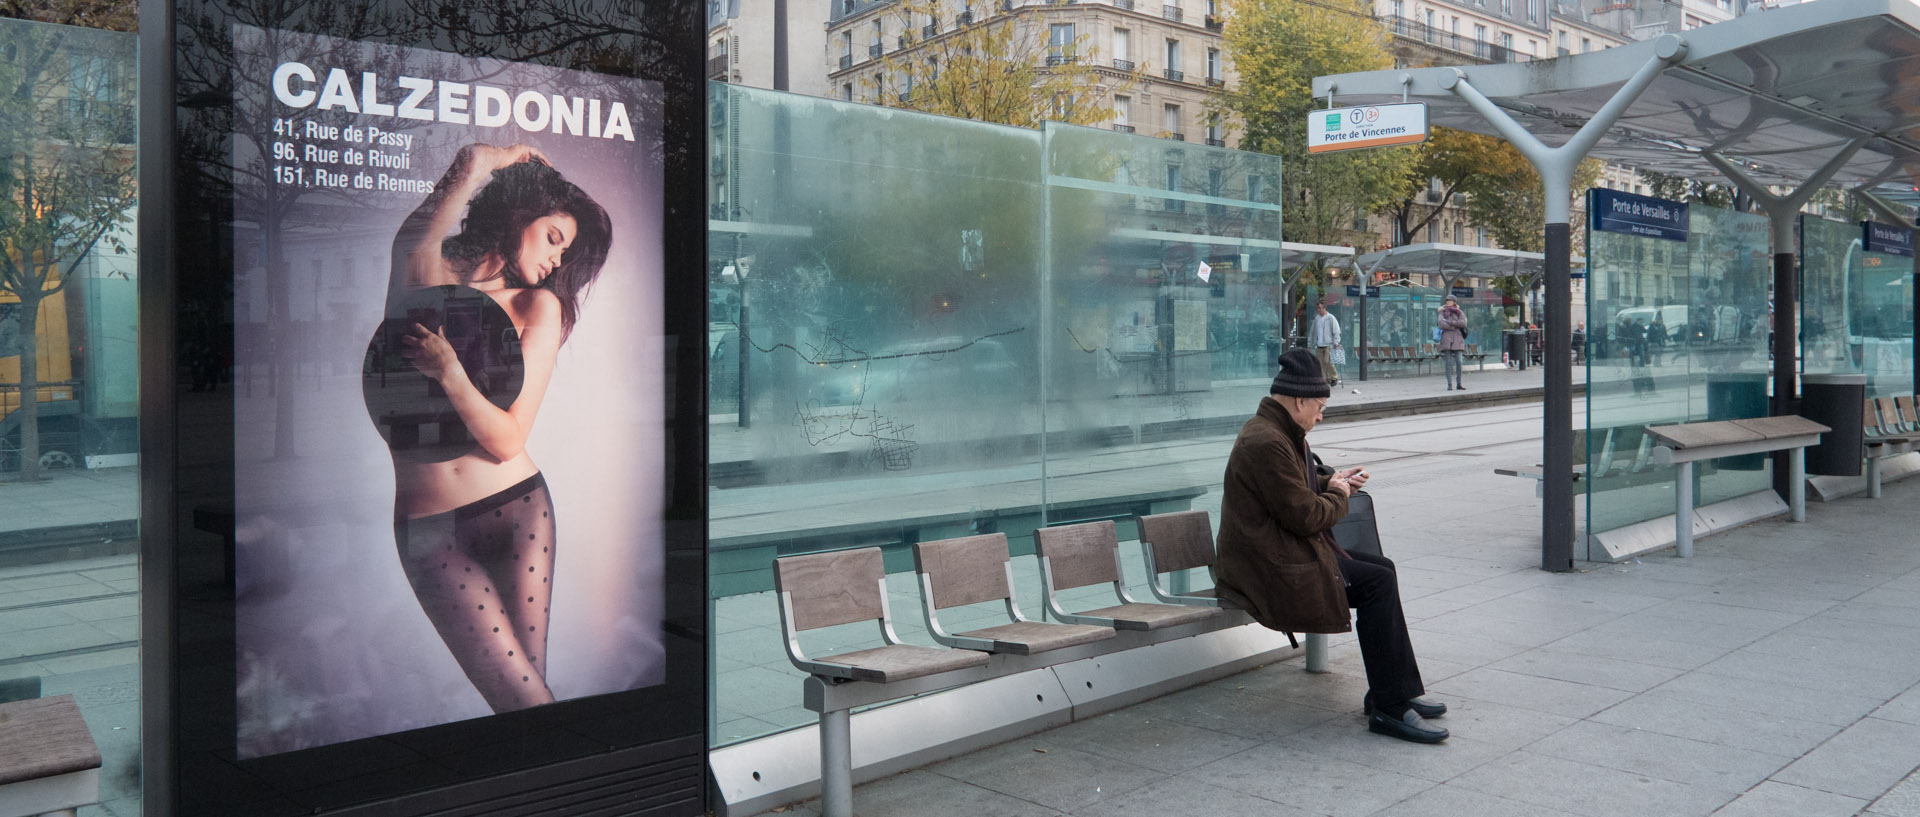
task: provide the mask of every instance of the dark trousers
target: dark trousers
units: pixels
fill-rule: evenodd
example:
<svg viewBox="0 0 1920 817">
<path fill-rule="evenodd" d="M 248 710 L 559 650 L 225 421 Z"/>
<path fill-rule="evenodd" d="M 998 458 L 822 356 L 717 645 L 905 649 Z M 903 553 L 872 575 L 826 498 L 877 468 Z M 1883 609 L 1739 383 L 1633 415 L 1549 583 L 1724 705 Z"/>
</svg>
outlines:
<svg viewBox="0 0 1920 817">
<path fill-rule="evenodd" d="M 1385 557 L 1366 553 L 1348 552 L 1336 560 L 1345 583 L 1349 606 L 1357 611 L 1356 631 L 1370 689 L 1376 703 L 1389 704 L 1418 697 L 1425 692 L 1411 644 L 1401 603 L 1394 563 Z"/>
</svg>

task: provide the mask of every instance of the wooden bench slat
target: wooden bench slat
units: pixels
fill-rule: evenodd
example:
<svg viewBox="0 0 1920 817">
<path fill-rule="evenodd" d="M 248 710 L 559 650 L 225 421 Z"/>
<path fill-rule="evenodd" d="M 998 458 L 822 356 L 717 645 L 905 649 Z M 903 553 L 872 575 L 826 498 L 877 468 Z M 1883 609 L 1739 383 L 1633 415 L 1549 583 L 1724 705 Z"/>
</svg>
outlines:
<svg viewBox="0 0 1920 817">
<path fill-rule="evenodd" d="M 883 618 L 883 602 L 879 582 L 884 576 L 884 566 L 879 549 L 871 548 L 782 558 L 775 561 L 775 582 L 780 591 L 793 594 L 794 624 L 796 631 Z"/>
<path fill-rule="evenodd" d="M 1026 655 L 1114 638 L 1118 631 L 1107 627 L 1046 622 L 1018 622 L 958 633 L 960 636 L 994 641 L 994 651 L 1020 655 Z"/>
<path fill-rule="evenodd" d="M 1219 614 L 1219 609 L 1211 607 L 1183 606 L 1143 603 L 1134 603 L 1074 613 L 1082 616 L 1113 619 L 1117 628 L 1136 630 L 1154 630 L 1201 620 Z"/>
<path fill-rule="evenodd" d="M 71 694 L 0 704 L 0 785 L 50 777 L 99 768 L 102 763 L 101 755 Z"/>
<path fill-rule="evenodd" d="M 1152 549 L 1156 569 L 1162 573 L 1213 566 L 1216 557 L 1208 514 L 1200 509 L 1170 513 L 1141 516 L 1139 520 L 1140 538 L 1148 542 Z"/>
<path fill-rule="evenodd" d="M 1779 416 L 1741 419 L 1725 421 L 1759 434 L 1766 438 L 1776 438 L 1828 432 L 1832 429 L 1825 425 L 1798 415 Z"/>
<path fill-rule="evenodd" d="M 848 677 L 854 680 L 887 683 L 950 671 L 987 665 L 989 661 L 988 653 L 967 650 L 922 647 L 914 645 L 898 644 L 823 657 L 816 661 L 823 664 L 841 664 L 849 669 Z"/>
<path fill-rule="evenodd" d="M 1738 425 L 1731 421 L 1712 421 L 1705 422 L 1650 426 L 1646 428 L 1646 433 L 1653 436 L 1668 447 L 1680 449 L 1758 441 L 1766 438 L 1762 434 Z"/>
</svg>

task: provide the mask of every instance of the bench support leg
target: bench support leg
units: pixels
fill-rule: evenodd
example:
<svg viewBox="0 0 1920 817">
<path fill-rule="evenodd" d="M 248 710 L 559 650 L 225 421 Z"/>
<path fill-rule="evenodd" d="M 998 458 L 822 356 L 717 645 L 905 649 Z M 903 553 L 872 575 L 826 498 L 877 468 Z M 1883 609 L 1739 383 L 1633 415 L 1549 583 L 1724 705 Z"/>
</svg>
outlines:
<svg viewBox="0 0 1920 817">
<path fill-rule="evenodd" d="M 1876 499 L 1881 498 L 1882 490 L 1880 474 L 1880 465 L 1882 457 L 1869 456 L 1867 460 L 1867 479 L 1868 497 Z"/>
<path fill-rule="evenodd" d="M 1691 558 L 1693 551 L 1692 512 L 1694 503 L 1692 478 L 1693 474 L 1693 462 L 1688 462 L 1677 463 L 1676 482 L 1676 519 L 1675 526 L 1677 555 L 1681 558 Z"/>
<path fill-rule="evenodd" d="M 850 729 L 850 710 L 844 709 L 821 713 L 819 723 L 821 766 L 822 817 L 852 817 L 852 771 Z"/>
<path fill-rule="evenodd" d="M 1805 449 L 1801 446 L 1788 451 L 1789 469 L 1789 489 L 1790 519 L 1795 522 L 1804 522 L 1806 517 L 1805 509 L 1806 481 L 1804 455 Z"/>
<path fill-rule="evenodd" d="M 1319 633 L 1306 633 L 1304 639 L 1306 652 L 1305 665 L 1305 670 L 1314 673 L 1322 673 L 1327 672 L 1328 657 L 1327 652 L 1327 635 Z"/>
</svg>

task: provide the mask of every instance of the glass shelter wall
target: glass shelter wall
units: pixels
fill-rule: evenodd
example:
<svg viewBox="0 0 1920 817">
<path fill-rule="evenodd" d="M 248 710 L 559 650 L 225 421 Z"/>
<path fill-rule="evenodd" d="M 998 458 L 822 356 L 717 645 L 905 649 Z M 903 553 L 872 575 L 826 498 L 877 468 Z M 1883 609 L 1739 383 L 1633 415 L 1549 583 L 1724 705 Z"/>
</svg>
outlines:
<svg viewBox="0 0 1920 817">
<path fill-rule="evenodd" d="M 777 555 L 879 545 L 886 555 L 895 628 L 908 642 L 929 644 L 911 571 L 913 542 L 1004 532 L 1015 555 L 1016 592 L 1027 615 L 1039 617 L 1040 591 L 1031 533 L 1043 524 L 1108 519 L 1118 522 L 1129 581 L 1143 584 L 1133 515 L 1214 506 L 1227 442 L 1170 455 L 1172 441 L 1232 431 L 1266 393 L 1278 336 L 1279 167 L 1276 159 L 1104 131 L 1052 126 L 1041 132 L 723 85 L 711 85 L 710 132 L 714 151 L 709 229 L 710 582 L 713 642 L 712 744 L 725 745 L 816 721 L 799 700 L 800 677 L 784 652 L 770 566 Z M 852 625 L 801 633 L 802 649 L 823 654 L 879 644 L 874 628 Z M 942 611 L 942 623 L 957 631 L 985 625 L 1005 612 L 990 606 Z"/>
<path fill-rule="evenodd" d="M 138 493 L 138 395 L 134 239 L 136 35 L 0 19 L 0 157 L 0 331 L 0 508 L 0 702 L 72 694 L 103 757 L 99 814 L 138 814 L 140 779 Z"/>
<path fill-rule="evenodd" d="M 1576 428 L 1574 460 L 1586 466 L 1587 531 L 1600 532 L 1672 514 L 1674 468 L 1650 463 L 1652 443 L 1643 430 L 1650 425 L 1763 416 L 1767 415 L 1767 287 L 1772 275 L 1765 217 L 1693 205 L 1685 242 L 1595 230 L 1588 233 L 1587 419 L 1584 429 Z M 1769 488 L 1764 456 L 1725 457 L 1695 466 L 1695 498 L 1700 506 Z"/>
<path fill-rule="evenodd" d="M 1807 374 L 1866 374 L 1868 398 L 1911 394 L 1914 390 L 1914 258 L 1866 249 L 1862 241 L 1862 225 L 1801 217 L 1801 306 L 1802 371 Z"/>
</svg>

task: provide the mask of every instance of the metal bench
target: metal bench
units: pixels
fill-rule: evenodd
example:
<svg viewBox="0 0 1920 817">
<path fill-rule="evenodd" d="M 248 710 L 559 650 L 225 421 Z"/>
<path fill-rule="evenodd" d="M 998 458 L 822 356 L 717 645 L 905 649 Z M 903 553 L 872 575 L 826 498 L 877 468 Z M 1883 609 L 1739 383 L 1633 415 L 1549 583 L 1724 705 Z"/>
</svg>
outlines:
<svg viewBox="0 0 1920 817">
<path fill-rule="evenodd" d="M 1882 481 L 1881 464 L 1884 459 L 1912 452 L 1920 438 L 1905 433 L 1908 429 L 1903 427 L 1898 406 L 1893 398 L 1866 398 L 1863 403 L 1864 456 L 1866 463 L 1867 492 L 1870 498 L 1880 498 L 1882 494 Z"/>
<path fill-rule="evenodd" d="M 1028 655 L 1113 638 L 1117 632 L 1111 627 L 1028 620 L 1015 600 L 1013 569 L 1006 535 L 997 533 L 914 544 L 915 563 L 920 585 L 923 612 L 929 633 L 939 643 L 950 647 L 1016 655 Z M 949 634 L 938 620 L 938 611 L 959 606 L 1003 601 L 1009 620 L 1004 624 Z"/>
<path fill-rule="evenodd" d="M 1647 437 L 1653 441 L 1653 465 L 1677 465 L 1675 480 L 1676 508 L 1675 530 L 1677 556 L 1690 559 L 1693 549 L 1693 462 L 1723 457 L 1785 450 L 1789 452 L 1790 518 L 1797 523 L 1805 520 L 1805 447 L 1819 443 L 1820 436 L 1832 428 L 1797 415 L 1650 426 L 1646 430 Z"/>
<path fill-rule="evenodd" d="M 1138 602 L 1125 589 L 1114 523 L 1109 520 L 1094 522 L 1050 527 L 1037 530 L 1035 536 L 1041 567 L 1043 596 L 1048 612 L 1058 621 L 1111 627 L 1128 630 L 1154 630 L 1201 620 L 1217 614 L 1218 608 Z M 1062 606 L 1061 591 L 1109 583 L 1121 604 L 1090 610 L 1070 613 Z"/>
<path fill-rule="evenodd" d="M 0 704 L 0 817 L 74 817 L 79 807 L 96 803 L 102 758 L 71 694 Z"/>
</svg>

